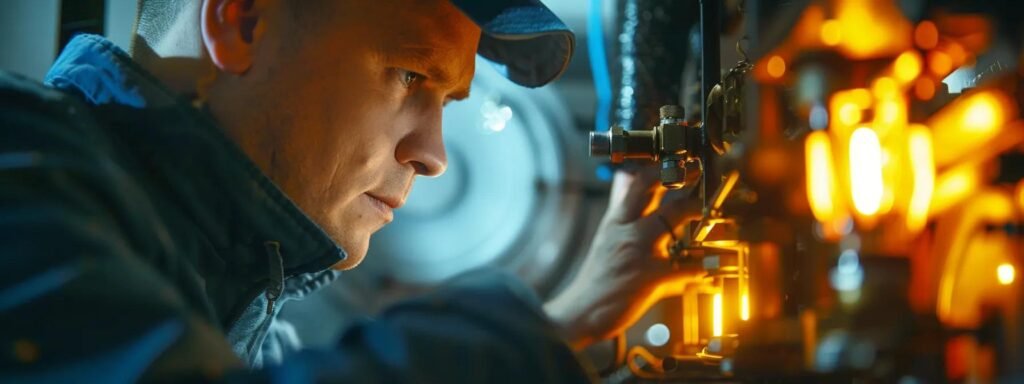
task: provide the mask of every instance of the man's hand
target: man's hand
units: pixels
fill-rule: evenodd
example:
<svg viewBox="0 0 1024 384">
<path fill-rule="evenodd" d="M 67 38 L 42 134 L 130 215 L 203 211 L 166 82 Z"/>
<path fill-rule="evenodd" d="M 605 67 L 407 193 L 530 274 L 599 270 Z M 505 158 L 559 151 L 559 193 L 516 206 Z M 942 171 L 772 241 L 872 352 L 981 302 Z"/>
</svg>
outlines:
<svg viewBox="0 0 1024 384">
<path fill-rule="evenodd" d="M 681 270 L 672 266 L 663 251 L 665 240 L 669 235 L 667 223 L 676 226 L 686 220 L 700 218 L 699 201 L 680 198 L 667 198 L 661 201 L 665 191 L 657 182 L 657 169 L 645 169 L 632 172 L 618 171 L 613 181 L 609 206 L 599 226 L 590 249 L 579 271 L 566 289 L 544 305 L 545 312 L 561 327 L 567 339 L 574 348 L 581 349 L 593 343 L 616 335 L 632 324 L 654 303 L 664 297 L 680 293 L 687 279 L 698 278 L 700 271 L 695 269 Z"/>
</svg>

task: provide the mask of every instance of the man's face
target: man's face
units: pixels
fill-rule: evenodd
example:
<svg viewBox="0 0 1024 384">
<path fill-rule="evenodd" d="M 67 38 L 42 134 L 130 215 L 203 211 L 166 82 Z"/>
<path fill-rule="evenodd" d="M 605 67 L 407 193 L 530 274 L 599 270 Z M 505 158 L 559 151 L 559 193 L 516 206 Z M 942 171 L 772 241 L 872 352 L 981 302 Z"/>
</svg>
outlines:
<svg viewBox="0 0 1024 384">
<path fill-rule="evenodd" d="M 474 70 L 474 57 L 480 34 L 478 27 L 446 0 L 315 1 L 320 5 L 284 5 L 291 0 L 267 1 L 271 10 L 263 16 L 265 25 L 255 28 L 253 64 L 245 74 L 220 82 L 210 98 L 210 110 L 243 149 L 293 201 L 347 251 L 350 257 L 336 268 L 351 269 L 364 259 L 371 235 L 392 220 L 392 210 L 404 204 L 416 175 L 441 175 L 447 164 L 441 133 L 441 116 L 444 103 L 467 97 Z"/>
</svg>

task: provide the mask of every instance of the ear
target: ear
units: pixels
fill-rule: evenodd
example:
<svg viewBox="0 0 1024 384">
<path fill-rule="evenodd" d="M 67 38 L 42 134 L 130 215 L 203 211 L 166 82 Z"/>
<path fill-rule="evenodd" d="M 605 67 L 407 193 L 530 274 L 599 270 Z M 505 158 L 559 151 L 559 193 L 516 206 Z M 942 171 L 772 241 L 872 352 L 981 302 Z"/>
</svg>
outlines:
<svg viewBox="0 0 1024 384">
<path fill-rule="evenodd" d="M 209 56 L 216 67 L 223 71 L 239 75 L 245 73 L 252 65 L 254 41 L 261 36 L 264 23 L 261 8 L 256 5 L 257 0 L 203 0 L 201 18 L 202 36 Z"/>
</svg>

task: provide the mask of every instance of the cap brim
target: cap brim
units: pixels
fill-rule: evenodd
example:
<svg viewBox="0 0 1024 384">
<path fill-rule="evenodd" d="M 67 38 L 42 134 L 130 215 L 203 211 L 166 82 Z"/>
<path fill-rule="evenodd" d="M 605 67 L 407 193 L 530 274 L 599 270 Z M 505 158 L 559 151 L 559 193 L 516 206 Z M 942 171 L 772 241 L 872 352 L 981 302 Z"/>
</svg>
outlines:
<svg viewBox="0 0 1024 384">
<path fill-rule="evenodd" d="M 450 1 L 481 28 L 482 34 L 478 49 L 478 54 L 494 64 L 498 70 L 513 82 L 528 87 L 539 87 L 556 79 L 565 71 L 572 56 L 575 44 L 575 37 L 572 31 L 544 5 L 536 0 L 452 0 Z"/>
</svg>

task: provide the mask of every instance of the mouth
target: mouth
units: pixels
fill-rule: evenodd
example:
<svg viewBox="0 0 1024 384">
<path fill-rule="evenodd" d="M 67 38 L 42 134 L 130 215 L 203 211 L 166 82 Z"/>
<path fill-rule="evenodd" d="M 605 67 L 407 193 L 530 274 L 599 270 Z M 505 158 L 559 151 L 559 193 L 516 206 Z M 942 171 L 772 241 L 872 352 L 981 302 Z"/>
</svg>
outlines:
<svg viewBox="0 0 1024 384">
<path fill-rule="evenodd" d="M 379 212 L 380 212 L 387 222 L 393 221 L 393 211 L 399 208 L 404 202 L 399 198 L 374 194 L 367 191 L 364 195 L 369 199 L 370 205 L 374 207 Z"/>
</svg>

